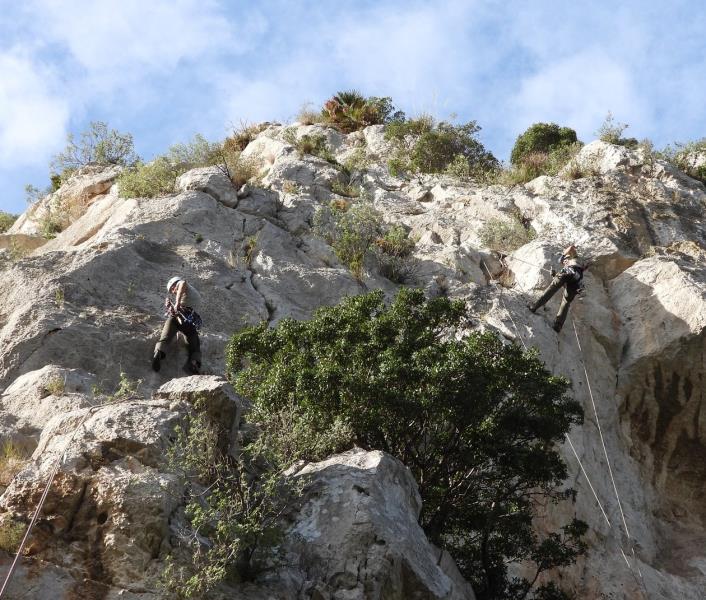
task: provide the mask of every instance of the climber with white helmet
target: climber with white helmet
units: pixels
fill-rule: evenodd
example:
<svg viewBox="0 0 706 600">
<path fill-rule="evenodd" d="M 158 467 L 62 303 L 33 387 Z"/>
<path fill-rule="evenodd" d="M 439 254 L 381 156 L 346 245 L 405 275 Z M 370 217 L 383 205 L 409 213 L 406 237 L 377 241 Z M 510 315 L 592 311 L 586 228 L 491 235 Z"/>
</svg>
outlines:
<svg viewBox="0 0 706 600">
<path fill-rule="evenodd" d="M 553 279 L 550 284 L 536 301 L 528 305 L 529 310 L 533 313 L 550 300 L 561 287 L 565 287 L 561 304 L 553 325 L 555 331 L 560 332 L 566 319 L 570 304 L 583 288 L 583 272 L 586 267 L 579 259 L 575 245 L 572 245 L 565 249 L 560 259 L 562 269 L 556 274 L 552 268 Z"/>
<path fill-rule="evenodd" d="M 191 374 L 199 374 L 201 366 L 200 342 L 198 332 L 203 322 L 198 312 L 201 308 L 201 301 L 200 296 L 196 289 L 180 277 L 175 276 L 170 279 L 167 285 L 167 296 L 165 300 L 165 315 L 167 319 L 164 324 L 159 341 L 156 344 L 152 360 L 152 367 L 154 371 L 160 371 L 161 361 L 166 356 L 165 349 L 179 331 L 185 336 L 188 350 L 188 358 L 184 369 Z M 171 295 L 175 295 L 172 302 Z"/>
</svg>

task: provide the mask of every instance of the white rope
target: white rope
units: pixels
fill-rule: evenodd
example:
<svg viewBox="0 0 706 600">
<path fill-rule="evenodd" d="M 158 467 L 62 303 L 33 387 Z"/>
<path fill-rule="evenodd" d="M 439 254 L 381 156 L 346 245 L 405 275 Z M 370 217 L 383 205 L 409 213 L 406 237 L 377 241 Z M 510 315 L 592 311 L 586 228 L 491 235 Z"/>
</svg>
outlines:
<svg viewBox="0 0 706 600">
<path fill-rule="evenodd" d="M 572 323 L 581 357 L 581 361 L 584 372 L 588 390 L 592 405 L 595 419 L 611 480 L 618 505 L 625 530 L 627 538 L 631 539 L 620 497 L 615 480 L 610 460 L 597 411 L 595 400 L 592 391 L 589 378 L 583 357 L 583 353 L 574 319 Z"/>
<path fill-rule="evenodd" d="M 573 444 L 567 432 L 565 435 L 568 442 L 587 481 L 590 488 L 607 523 L 609 527 L 613 527 L 612 526 L 609 519 L 591 481 Z"/>
</svg>

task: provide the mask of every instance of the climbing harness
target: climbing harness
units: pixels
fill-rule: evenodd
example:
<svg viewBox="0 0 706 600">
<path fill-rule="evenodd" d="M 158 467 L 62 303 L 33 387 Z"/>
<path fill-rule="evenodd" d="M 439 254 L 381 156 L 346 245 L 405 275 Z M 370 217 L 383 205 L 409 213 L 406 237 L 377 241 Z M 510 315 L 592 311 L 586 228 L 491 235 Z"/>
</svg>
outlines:
<svg viewBox="0 0 706 600">
<path fill-rule="evenodd" d="M 636 578 L 633 566 L 622 548 L 622 544 L 618 542 L 619 549 L 633 578 L 645 599 L 650 600 L 642 573 L 640 569 L 635 551 L 635 545 L 629 531 L 622 503 L 615 480 L 596 406 L 587 369 L 586 368 L 577 328 L 573 318 L 572 323 L 574 330 L 585 378 L 602 447 L 626 536 L 629 541 L 635 569 L 638 575 Z M 608 526 L 613 527 L 573 443 L 567 432 L 565 436 L 594 497 Z M 492 282 L 500 284 L 499 298 L 504 310 L 509 316 L 518 338 L 527 351 L 527 346 L 514 320 L 503 299 L 502 285 L 490 272 L 486 264 L 482 260 L 481 262 Z M 570 275 L 575 278 L 581 291 L 582 287 L 583 269 L 573 265 L 562 268 L 560 273 L 569 271 Z M 514 281 L 526 297 L 527 293 L 518 281 Z M 532 265 L 542 270 L 549 271 L 536 265 Z"/>
</svg>

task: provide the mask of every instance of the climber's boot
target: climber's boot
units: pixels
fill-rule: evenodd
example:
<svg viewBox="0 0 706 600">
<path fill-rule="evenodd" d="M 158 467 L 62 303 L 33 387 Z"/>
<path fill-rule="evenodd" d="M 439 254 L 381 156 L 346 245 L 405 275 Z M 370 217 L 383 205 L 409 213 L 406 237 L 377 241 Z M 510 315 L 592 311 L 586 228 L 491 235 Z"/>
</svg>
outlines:
<svg viewBox="0 0 706 600">
<path fill-rule="evenodd" d="M 155 372 L 159 372 L 161 367 L 161 360 L 166 356 L 165 353 L 159 350 L 155 350 L 152 360 L 151 364 L 152 368 Z"/>
</svg>

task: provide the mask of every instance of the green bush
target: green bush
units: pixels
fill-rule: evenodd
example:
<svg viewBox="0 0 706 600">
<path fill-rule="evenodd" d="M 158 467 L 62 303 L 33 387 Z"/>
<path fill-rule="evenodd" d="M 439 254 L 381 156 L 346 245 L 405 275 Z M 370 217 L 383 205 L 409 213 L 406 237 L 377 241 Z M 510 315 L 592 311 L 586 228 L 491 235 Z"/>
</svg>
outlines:
<svg viewBox="0 0 706 600">
<path fill-rule="evenodd" d="M 583 146 L 581 142 L 561 145 L 547 152 L 537 150 L 526 153 L 518 162 L 502 173 L 500 179 L 501 183 L 513 185 L 525 183 L 534 179 L 539 176 L 544 175 L 556 176 L 565 166 L 570 165 L 565 175 L 569 179 L 575 179 L 585 176 L 584 170 L 573 160 Z"/>
<path fill-rule="evenodd" d="M 506 254 L 510 253 L 529 242 L 536 237 L 536 232 L 529 224 L 525 225 L 520 216 L 514 216 L 511 220 L 499 219 L 491 219 L 484 224 L 480 229 L 478 234 L 481 242 L 484 247 Z"/>
<path fill-rule="evenodd" d="M 386 231 L 384 235 L 375 241 L 375 253 L 380 269 L 381 274 L 395 283 L 403 284 L 412 279 L 418 266 L 418 262 L 411 256 L 417 243 L 410 238 L 405 228 L 399 225 L 394 225 Z"/>
<path fill-rule="evenodd" d="M 321 158 L 331 163 L 336 162 L 333 154 L 327 144 L 326 136 L 321 133 L 307 134 L 297 137 L 296 132 L 294 128 L 287 128 L 283 133 L 283 138 L 285 142 L 294 146 L 298 152 L 300 156 L 311 155 Z"/>
<path fill-rule="evenodd" d="M 366 97 L 356 90 L 350 90 L 339 92 L 326 102 L 321 112 L 323 122 L 334 126 L 344 133 L 348 133 L 359 130 L 371 125 L 388 123 L 394 121 L 404 121 L 404 112 L 395 109 L 390 97 Z"/>
<path fill-rule="evenodd" d="M 630 125 L 617 122 L 609 110 L 606 117 L 596 134 L 600 140 L 611 144 L 620 145 L 633 149 L 637 148 L 640 142 L 635 138 L 623 138 L 622 134 Z"/>
<path fill-rule="evenodd" d="M 0 210 L 0 233 L 5 233 L 14 223 L 17 219 L 19 215 L 14 215 Z"/>
<path fill-rule="evenodd" d="M 511 164 L 517 165 L 521 163 L 523 158 L 532 153 L 543 153 L 548 155 L 553 151 L 565 146 L 573 145 L 577 142 L 576 132 L 572 129 L 567 127 L 561 127 L 557 124 L 553 123 L 535 123 L 519 136 L 516 141 L 511 153 Z"/>
<path fill-rule="evenodd" d="M 260 569 L 260 556 L 282 539 L 282 514 L 290 508 L 301 488 L 297 482 L 283 478 L 282 472 L 296 460 L 297 451 L 290 451 L 295 443 L 327 453 L 338 448 L 335 441 L 338 432 L 334 429 L 312 443 L 308 442 L 312 434 L 297 420 L 295 424 L 285 411 L 265 419 L 256 408 L 248 414 L 248 419 L 260 429 L 253 440 L 244 441 L 236 458 L 227 451 L 229 432 L 210 417 L 200 399 L 193 413 L 176 429 L 174 442 L 167 453 L 170 469 L 180 475 L 185 485 L 187 500 L 185 510 L 189 525 L 178 545 L 178 552 L 173 552 L 162 575 L 162 585 L 173 599 L 202 598 L 221 581 L 235 582 L 252 579 Z"/>
<path fill-rule="evenodd" d="M 189 142 L 175 144 L 170 147 L 166 156 L 170 163 L 176 165 L 178 169 L 185 171 L 196 168 L 216 165 L 220 163 L 223 144 L 218 142 L 209 142 L 205 137 L 200 134 L 196 134 Z"/>
<path fill-rule="evenodd" d="M 417 119 L 391 122 L 385 130 L 385 138 L 390 141 L 393 147 L 393 155 L 388 164 L 391 172 L 395 175 L 405 171 L 415 173 L 441 173 L 450 168 L 456 173 L 462 172 L 471 176 L 499 168 L 498 160 L 482 144 L 476 137 L 481 128 L 473 121 L 460 125 L 455 125 L 445 122 L 436 122 L 431 116 L 423 116 Z"/>
<path fill-rule="evenodd" d="M 365 259 L 372 250 L 374 243 L 384 234 L 384 227 L 381 214 L 368 203 L 364 202 L 359 202 L 350 207 L 347 203 L 332 202 L 331 206 L 318 210 L 314 217 L 315 231 L 330 244 L 339 260 L 349 268 L 354 277 L 358 280 L 362 279 Z"/>
<path fill-rule="evenodd" d="M 119 188 L 119 195 L 124 198 L 149 198 L 167 194 L 174 192 L 177 177 L 183 173 L 184 169 L 175 165 L 162 155 L 149 163 L 138 165 L 122 172 L 118 178 Z"/>
<path fill-rule="evenodd" d="M 78 141 L 72 133 L 67 134 L 67 147 L 53 158 L 51 165 L 52 171 L 60 176 L 68 171 L 74 170 L 91 163 L 106 165 L 114 164 L 128 166 L 136 164 L 139 158 L 134 151 L 134 145 L 132 135 L 128 133 L 121 133 L 108 127 L 104 122 L 94 121 L 89 124 L 89 128 L 80 134 Z"/>
<path fill-rule="evenodd" d="M 666 160 L 674 166 L 691 177 L 706 183 L 706 165 L 694 166 L 693 159 L 699 155 L 706 156 L 706 138 L 695 141 L 683 143 L 676 143 L 669 145 L 663 150 L 656 155 Z"/>
<path fill-rule="evenodd" d="M 582 422 L 581 405 L 568 397 L 569 382 L 547 372 L 535 351 L 525 353 L 515 344 L 505 344 L 494 334 L 473 332 L 464 336 L 455 335 L 467 319 L 465 303 L 441 298 L 426 301 L 421 290 L 402 290 L 390 307 L 385 306 L 382 291 L 345 299 L 337 306 L 318 309 L 310 321 L 281 320 L 274 328 L 264 322 L 235 334 L 227 346 L 227 371 L 238 392 L 250 399 L 262 416 L 288 411 L 308 434 L 306 440 L 291 439 L 301 459 L 317 458 L 322 454 L 309 448 L 313 441 L 326 437 L 333 428 L 350 431 L 349 445 L 386 451 L 404 462 L 416 479 L 423 502 L 420 522 L 432 542 L 449 550 L 480 599 L 529 598 L 528 592 L 542 572 L 572 563 L 585 548 L 581 538 L 587 527 L 575 519 L 559 531 L 546 533 L 547 524 L 534 512 L 537 504 L 550 504 L 575 497 L 573 490 L 565 488 L 566 467 L 556 448 L 572 425 Z M 534 598 L 567 598 L 554 585 L 542 584 L 534 592 Z M 508 580 L 508 563 L 522 563 L 530 577 Z M 345 448 L 345 435 L 336 440 Z"/>
</svg>

